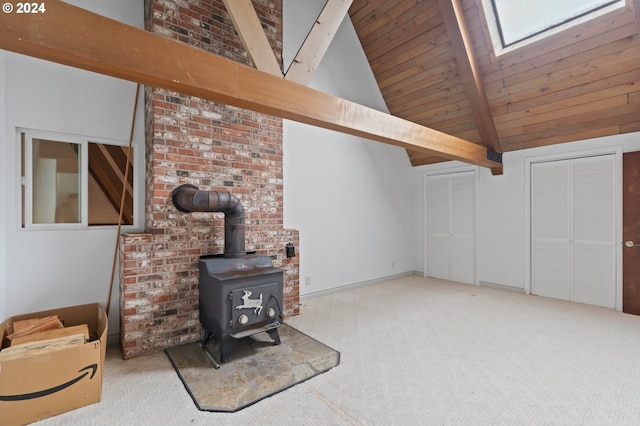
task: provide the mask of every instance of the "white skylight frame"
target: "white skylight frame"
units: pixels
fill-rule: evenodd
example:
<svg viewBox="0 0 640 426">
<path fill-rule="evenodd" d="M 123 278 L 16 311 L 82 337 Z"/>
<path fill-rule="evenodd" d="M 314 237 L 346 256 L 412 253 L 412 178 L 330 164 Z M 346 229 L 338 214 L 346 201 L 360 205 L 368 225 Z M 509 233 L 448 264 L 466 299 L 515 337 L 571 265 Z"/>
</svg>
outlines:
<svg viewBox="0 0 640 426">
<path fill-rule="evenodd" d="M 608 13 L 617 9 L 627 6 L 630 0 L 612 0 L 613 2 L 590 12 L 584 13 L 573 19 L 566 21 L 559 22 L 547 30 L 543 30 L 521 40 L 510 43 L 506 46 L 503 46 L 502 38 L 497 18 L 496 17 L 492 0 L 481 0 L 482 6 L 490 36 L 491 43 L 496 57 L 553 35 L 572 27 Z M 552 5 L 559 0 L 529 0 L 534 2 L 538 8 L 545 7 L 545 4 Z"/>
</svg>

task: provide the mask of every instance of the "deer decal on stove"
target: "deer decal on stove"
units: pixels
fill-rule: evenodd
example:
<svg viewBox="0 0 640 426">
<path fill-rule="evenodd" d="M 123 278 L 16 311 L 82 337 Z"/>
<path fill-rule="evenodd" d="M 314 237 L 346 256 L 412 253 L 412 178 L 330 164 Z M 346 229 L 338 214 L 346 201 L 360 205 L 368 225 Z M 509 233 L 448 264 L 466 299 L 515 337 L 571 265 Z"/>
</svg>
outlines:
<svg viewBox="0 0 640 426">
<path fill-rule="evenodd" d="M 242 296 L 243 304 L 236 306 L 236 310 L 243 309 L 253 309 L 255 315 L 260 315 L 263 309 L 262 302 L 263 295 L 261 293 L 258 299 L 249 299 L 253 292 L 245 289 L 243 292 L 244 295 Z"/>
</svg>

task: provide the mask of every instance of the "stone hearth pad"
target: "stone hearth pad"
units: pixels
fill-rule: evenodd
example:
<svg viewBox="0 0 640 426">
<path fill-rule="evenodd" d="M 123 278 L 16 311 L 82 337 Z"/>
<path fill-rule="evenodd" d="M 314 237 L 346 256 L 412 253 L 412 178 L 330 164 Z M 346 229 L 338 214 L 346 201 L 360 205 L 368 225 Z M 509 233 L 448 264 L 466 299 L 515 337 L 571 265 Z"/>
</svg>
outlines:
<svg viewBox="0 0 640 426">
<path fill-rule="evenodd" d="M 290 326 L 283 324 L 279 329 L 281 344 L 276 346 L 266 333 L 260 333 L 240 340 L 232 354 L 232 359 L 217 370 L 199 343 L 196 342 L 164 350 L 197 407 L 200 411 L 232 412 L 237 411 L 270 396 L 327 371 L 340 363 L 340 353 L 310 337 Z M 216 354 L 214 347 L 209 347 L 211 353 Z"/>
</svg>

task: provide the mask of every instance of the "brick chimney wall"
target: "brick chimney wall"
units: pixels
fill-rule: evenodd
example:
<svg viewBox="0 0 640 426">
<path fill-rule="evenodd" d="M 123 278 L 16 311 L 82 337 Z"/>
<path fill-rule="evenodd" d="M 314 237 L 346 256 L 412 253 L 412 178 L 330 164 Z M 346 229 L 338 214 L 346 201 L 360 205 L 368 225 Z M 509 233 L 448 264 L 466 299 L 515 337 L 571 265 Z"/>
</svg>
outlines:
<svg viewBox="0 0 640 426">
<path fill-rule="evenodd" d="M 298 231 L 283 229 L 283 158 L 282 119 L 152 87 L 145 87 L 146 153 L 146 233 L 122 235 L 120 243 L 121 284 L 120 293 L 121 328 L 120 336 L 124 359 L 201 339 L 198 309 L 198 260 L 200 255 L 224 252 L 224 216 L 220 213 L 179 213 L 170 201 L 171 191 L 180 184 L 189 183 L 205 190 L 229 191 L 240 199 L 246 211 L 246 250 L 273 256 L 275 266 L 285 269 L 284 290 L 286 316 L 299 314 L 299 250 L 291 260 L 285 257 L 285 245 L 290 242 L 299 247 Z M 253 67 L 221 0 L 145 0 L 146 29 Z M 281 63 L 282 37 L 282 0 L 252 0 L 277 59 Z M 215 70 L 211 70 L 211 78 L 216 78 Z"/>
</svg>

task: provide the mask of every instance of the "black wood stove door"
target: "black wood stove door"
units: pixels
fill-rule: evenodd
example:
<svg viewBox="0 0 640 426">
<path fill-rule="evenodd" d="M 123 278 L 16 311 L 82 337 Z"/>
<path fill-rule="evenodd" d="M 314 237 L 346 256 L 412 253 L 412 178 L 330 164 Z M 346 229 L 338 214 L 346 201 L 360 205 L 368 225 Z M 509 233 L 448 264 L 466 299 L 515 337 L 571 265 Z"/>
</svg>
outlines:
<svg viewBox="0 0 640 426">
<path fill-rule="evenodd" d="M 231 291 L 231 312 L 230 325 L 232 330 L 238 330 L 254 324 L 271 321 L 278 319 L 281 312 L 279 304 L 282 297 L 281 285 L 277 282 L 264 284 L 245 288 L 240 287 Z"/>
</svg>

